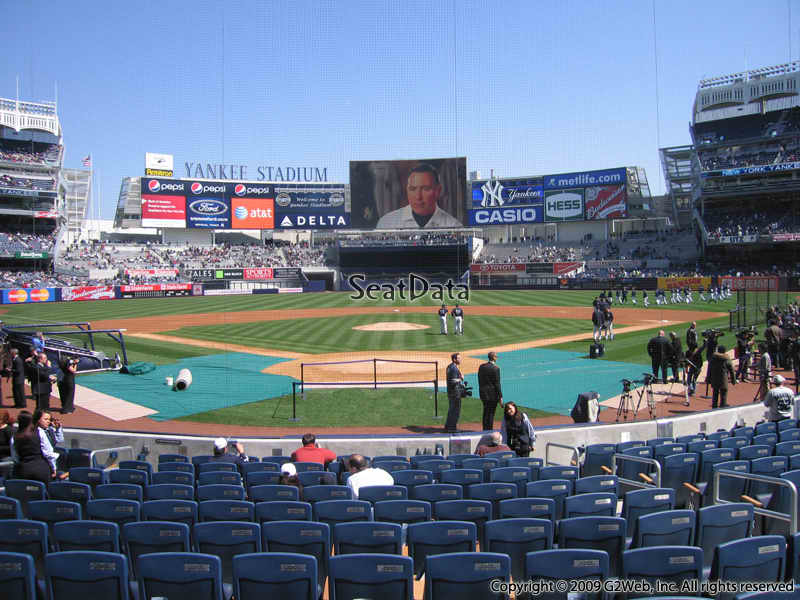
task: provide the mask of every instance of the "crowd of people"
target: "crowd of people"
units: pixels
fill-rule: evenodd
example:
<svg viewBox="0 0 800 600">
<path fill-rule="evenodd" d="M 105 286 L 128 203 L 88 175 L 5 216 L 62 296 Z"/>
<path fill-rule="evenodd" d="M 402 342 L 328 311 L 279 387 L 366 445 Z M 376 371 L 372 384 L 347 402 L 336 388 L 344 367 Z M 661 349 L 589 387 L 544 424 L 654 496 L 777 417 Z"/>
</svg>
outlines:
<svg viewBox="0 0 800 600">
<path fill-rule="evenodd" d="M 37 144 L 40 150 L 31 149 L 31 143 L 13 143 L 6 140 L 0 143 L 0 161 L 20 163 L 47 164 L 58 164 L 60 161 L 62 147 L 58 145 L 48 144 Z"/>
<path fill-rule="evenodd" d="M 795 138 L 781 143 L 773 141 L 768 141 L 751 144 L 724 147 L 719 149 L 709 150 L 702 150 L 698 152 L 698 157 L 704 171 L 793 162 L 798 160 L 800 149 L 800 138 Z"/>
<path fill-rule="evenodd" d="M 515 244 L 487 244 L 484 248 L 482 253 L 475 262 L 481 264 L 518 264 L 542 262 L 558 262 L 577 261 L 585 259 L 588 251 L 586 247 L 574 246 L 559 246 L 533 242 L 527 245 Z"/>
<path fill-rule="evenodd" d="M 445 232 L 392 232 L 360 233 L 356 236 L 344 236 L 338 239 L 338 244 L 343 247 L 386 246 L 433 246 L 466 243 L 471 239 L 472 234 L 450 231 Z"/>
<path fill-rule="evenodd" d="M 750 206 L 734 209 L 727 207 L 719 209 L 706 209 L 703 218 L 704 223 L 710 237 L 717 238 L 729 236 L 768 235 L 775 234 L 800 232 L 800 216 L 796 212 L 793 207 L 777 206 L 767 209 L 761 208 L 770 202 L 762 202 L 757 206 Z"/>
<path fill-rule="evenodd" d="M 56 182 L 54 178 L 36 178 L 12 176 L 6 173 L 0 176 L 0 186 L 40 191 L 50 191 L 55 190 Z"/>
</svg>

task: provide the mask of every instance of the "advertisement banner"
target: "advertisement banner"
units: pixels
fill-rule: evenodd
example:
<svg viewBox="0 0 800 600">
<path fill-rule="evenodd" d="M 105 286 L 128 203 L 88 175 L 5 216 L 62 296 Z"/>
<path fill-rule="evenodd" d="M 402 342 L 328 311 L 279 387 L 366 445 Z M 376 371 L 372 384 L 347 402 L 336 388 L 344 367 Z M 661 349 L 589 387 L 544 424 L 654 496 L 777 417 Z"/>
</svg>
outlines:
<svg viewBox="0 0 800 600">
<path fill-rule="evenodd" d="M 753 235 L 731 236 L 718 236 L 720 237 L 709 236 L 708 241 L 709 244 L 739 244 L 756 243 L 758 240 L 758 235 Z"/>
<path fill-rule="evenodd" d="M 469 270 L 473 273 L 491 273 L 514 272 L 524 272 L 527 266 L 523 263 L 516 263 L 514 264 L 472 264 Z"/>
<path fill-rule="evenodd" d="M 720 285 L 729 287 L 734 291 L 740 290 L 761 291 L 778 290 L 779 278 L 770 276 L 746 276 L 740 277 L 724 276 L 720 278 Z"/>
<path fill-rule="evenodd" d="M 278 279 L 289 278 L 302 278 L 302 269 L 298 267 L 277 267 L 273 269 L 273 274 L 274 278 Z"/>
<path fill-rule="evenodd" d="M 528 223 L 540 223 L 544 221 L 544 208 L 543 203 L 535 206 L 524 206 L 496 208 L 476 209 L 472 209 L 468 211 L 469 225 L 473 226 L 503 224 Z"/>
<path fill-rule="evenodd" d="M 18 259 L 45 259 L 49 258 L 49 254 L 46 252 L 16 252 L 14 256 Z"/>
<path fill-rule="evenodd" d="M 773 242 L 800 241 L 800 233 L 785 233 L 781 234 L 772 234 L 771 238 Z"/>
<path fill-rule="evenodd" d="M 229 201 L 224 198 L 209 196 L 200 196 L 196 197 L 188 197 L 186 204 L 186 228 L 225 229 L 230 229 L 231 225 L 231 213 Z"/>
<path fill-rule="evenodd" d="M 234 229 L 247 229 L 251 230 L 274 229 L 275 220 L 274 201 L 272 198 L 240 198 L 233 196 L 230 198 L 231 208 L 231 227 Z"/>
<path fill-rule="evenodd" d="M 243 280 L 243 269 L 190 269 L 186 271 L 188 277 L 194 281 L 227 280 L 231 279 L 236 280 Z"/>
<path fill-rule="evenodd" d="M 312 214 L 305 214 L 293 212 L 285 215 L 279 207 L 277 210 L 277 223 L 276 228 L 285 229 L 334 229 L 349 228 L 351 224 L 350 217 L 350 213 L 346 213 L 338 211 L 334 212 L 328 212 L 322 211 Z"/>
<path fill-rule="evenodd" d="M 160 228 L 164 227 L 175 228 L 184 228 L 186 225 L 186 199 L 184 196 L 164 195 L 152 195 L 143 193 L 141 205 L 142 217 L 142 227 L 151 228 Z"/>
<path fill-rule="evenodd" d="M 544 187 L 546 190 L 596 186 L 601 185 L 624 185 L 626 182 L 626 168 L 617 168 L 596 171 L 569 173 L 564 174 L 548 175 L 543 178 Z"/>
<path fill-rule="evenodd" d="M 56 288 L 19 288 L 15 289 L 2 289 L 2 304 L 31 303 L 54 302 L 56 299 Z"/>
<path fill-rule="evenodd" d="M 192 295 L 192 284 L 186 283 L 172 283 L 170 284 L 154 284 L 128 285 L 120 286 L 120 296 L 126 299 L 131 298 L 154 297 L 167 297 L 188 296 Z"/>
<path fill-rule="evenodd" d="M 553 274 L 561 276 L 583 270 L 583 262 L 558 262 L 553 264 Z"/>
<path fill-rule="evenodd" d="M 178 275 L 178 269 L 164 268 L 158 268 L 154 269 L 125 269 L 124 274 L 131 277 L 174 277 Z"/>
<path fill-rule="evenodd" d="M 657 280 L 657 284 L 659 289 L 671 290 L 681 288 L 688 288 L 693 290 L 697 290 L 702 287 L 704 290 L 708 290 L 711 285 L 711 277 L 659 277 Z"/>
<path fill-rule="evenodd" d="M 585 200 L 586 220 L 596 220 L 618 218 L 623 218 L 627 216 L 627 198 L 626 185 L 621 185 L 594 187 L 588 187 L 585 191 Z"/>
<path fill-rule="evenodd" d="M 458 228 L 467 222 L 466 207 L 466 157 L 415 160 L 350 161 L 350 172 L 352 227 L 365 229 L 411 229 Z"/>
<path fill-rule="evenodd" d="M 113 286 L 81 286 L 79 287 L 71 287 L 61 288 L 61 299 L 65 301 L 109 300 L 117 298 Z"/>
<path fill-rule="evenodd" d="M 145 152 L 145 175 L 149 176 L 168 177 L 172 177 L 174 173 L 174 157 L 170 154 L 166 154 Z"/>
<path fill-rule="evenodd" d="M 526 274 L 546 274 L 550 275 L 554 273 L 554 264 L 549 262 L 542 262 L 538 263 L 527 263 L 525 266 L 525 270 Z"/>
<path fill-rule="evenodd" d="M 800 162 L 789 162 L 791 163 L 772 164 L 756 166 L 725 169 L 721 170 L 721 176 L 731 176 L 755 174 L 763 174 L 773 172 L 791 171 L 792 170 L 800 169 Z"/>
<path fill-rule="evenodd" d="M 275 185 L 275 202 L 281 211 L 286 212 L 295 211 L 303 213 L 312 213 L 320 210 L 338 212 L 344 212 L 345 198 L 345 188 L 343 184 L 331 186 L 307 185 Z"/>
<path fill-rule="evenodd" d="M 584 220 L 584 189 L 572 189 L 568 190 L 546 191 L 544 206 L 545 220 L 548 222 L 556 222 Z"/>
<path fill-rule="evenodd" d="M 484 181 L 480 180 L 472 182 L 472 194 L 471 205 L 468 215 L 469 225 L 483 225 L 521 223 L 535 223 L 544 221 L 543 205 L 544 195 L 541 178 L 532 178 L 527 180 L 513 179 L 495 179 Z"/>
<path fill-rule="evenodd" d="M 269 280 L 273 279 L 273 269 L 269 267 L 263 267 L 261 268 L 245 268 L 243 271 L 243 276 L 245 280 Z"/>
</svg>

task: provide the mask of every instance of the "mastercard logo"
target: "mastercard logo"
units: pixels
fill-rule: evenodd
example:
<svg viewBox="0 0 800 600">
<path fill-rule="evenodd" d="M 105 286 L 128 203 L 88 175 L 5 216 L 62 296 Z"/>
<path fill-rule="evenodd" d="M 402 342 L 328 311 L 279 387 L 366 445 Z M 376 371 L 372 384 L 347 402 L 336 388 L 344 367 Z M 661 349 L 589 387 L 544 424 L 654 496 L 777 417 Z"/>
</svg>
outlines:
<svg viewBox="0 0 800 600">
<path fill-rule="evenodd" d="M 30 291 L 30 297 L 31 301 L 36 302 L 45 302 L 49 300 L 50 296 L 50 292 L 46 289 L 34 289 Z"/>
<path fill-rule="evenodd" d="M 28 292 L 23 289 L 13 289 L 8 291 L 8 298 L 9 302 L 14 303 L 23 303 L 27 301 L 28 297 Z"/>
</svg>

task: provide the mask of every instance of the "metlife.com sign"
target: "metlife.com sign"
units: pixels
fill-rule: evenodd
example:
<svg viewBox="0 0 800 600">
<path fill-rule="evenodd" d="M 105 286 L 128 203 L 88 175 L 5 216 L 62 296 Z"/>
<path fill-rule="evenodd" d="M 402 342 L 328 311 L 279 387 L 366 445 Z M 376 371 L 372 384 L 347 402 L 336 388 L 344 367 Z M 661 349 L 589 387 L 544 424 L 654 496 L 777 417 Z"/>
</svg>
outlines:
<svg viewBox="0 0 800 600">
<path fill-rule="evenodd" d="M 569 173 L 564 174 L 548 175 L 544 177 L 544 188 L 548 190 L 559 189 L 587 187 L 600 185 L 617 184 L 622 184 L 626 183 L 626 172 L 625 168 L 617 168 L 597 171 Z"/>
</svg>

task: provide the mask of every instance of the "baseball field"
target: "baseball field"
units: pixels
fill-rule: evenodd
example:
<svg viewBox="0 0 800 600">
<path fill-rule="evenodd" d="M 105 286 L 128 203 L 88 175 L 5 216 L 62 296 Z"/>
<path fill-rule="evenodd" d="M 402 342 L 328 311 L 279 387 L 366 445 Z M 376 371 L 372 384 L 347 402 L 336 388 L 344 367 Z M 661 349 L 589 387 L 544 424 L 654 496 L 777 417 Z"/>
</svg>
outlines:
<svg viewBox="0 0 800 600">
<path fill-rule="evenodd" d="M 21 325 L 54 322 L 89 321 L 94 329 L 123 328 L 128 361 L 155 363 L 156 369 L 143 377 L 111 373 L 80 375 L 78 386 L 149 409 L 147 417 L 157 421 L 182 420 L 209 423 L 287 427 L 350 427 L 389 426 L 440 427 L 447 403 L 443 376 L 452 352 L 462 353 L 462 372 L 475 385 L 477 368 L 490 349 L 498 351 L 505 399 L 517 402 L 531 415 L 568 414 L 577 393 L 592 389 L 607 397 L 618 394 L 619 378 L 635 378 L 650 364 L 645 349 L 647 340 L 663 328 L 683 336 L 688 321 L 697 320 L 699 329 L 728 326 L 728 312 L 736 301 L 643 307 L 629 303 L 613 306 L 616 335 L 600 361 L 587 359 L 591 328 L 591 302 L 596 293 L 588 291 L 474 291 L 463 305 L 465 312 L 464 335 L 454 337 L 451 317 L 447 336 L 440 334 L 436 312 L 442 300 L 427 297 L 414 300 L 353 300 L 349 293 L 331 293 L 132 299 L 109 301 L 14 305 L 4 307 L 3 322 Z M 173 392 L 164 382 L 185 367 L 193 373 L 193 383 L 185 392 Z M 480 422 L 481 403 L 464 400 L 461 422 Z M 119 348 L 111 339 L 97 339 L 97 347 L 113 355 Z M 292 407 L 292 383 L 301 380 L 306 386 Z M 437 411 L 432 384 L 437 378 L 439 386 Z M 294 410 L 300 421 L 290 421 Z M 396 386 L 367 384 L 375 381 Z"/>
</svg>

